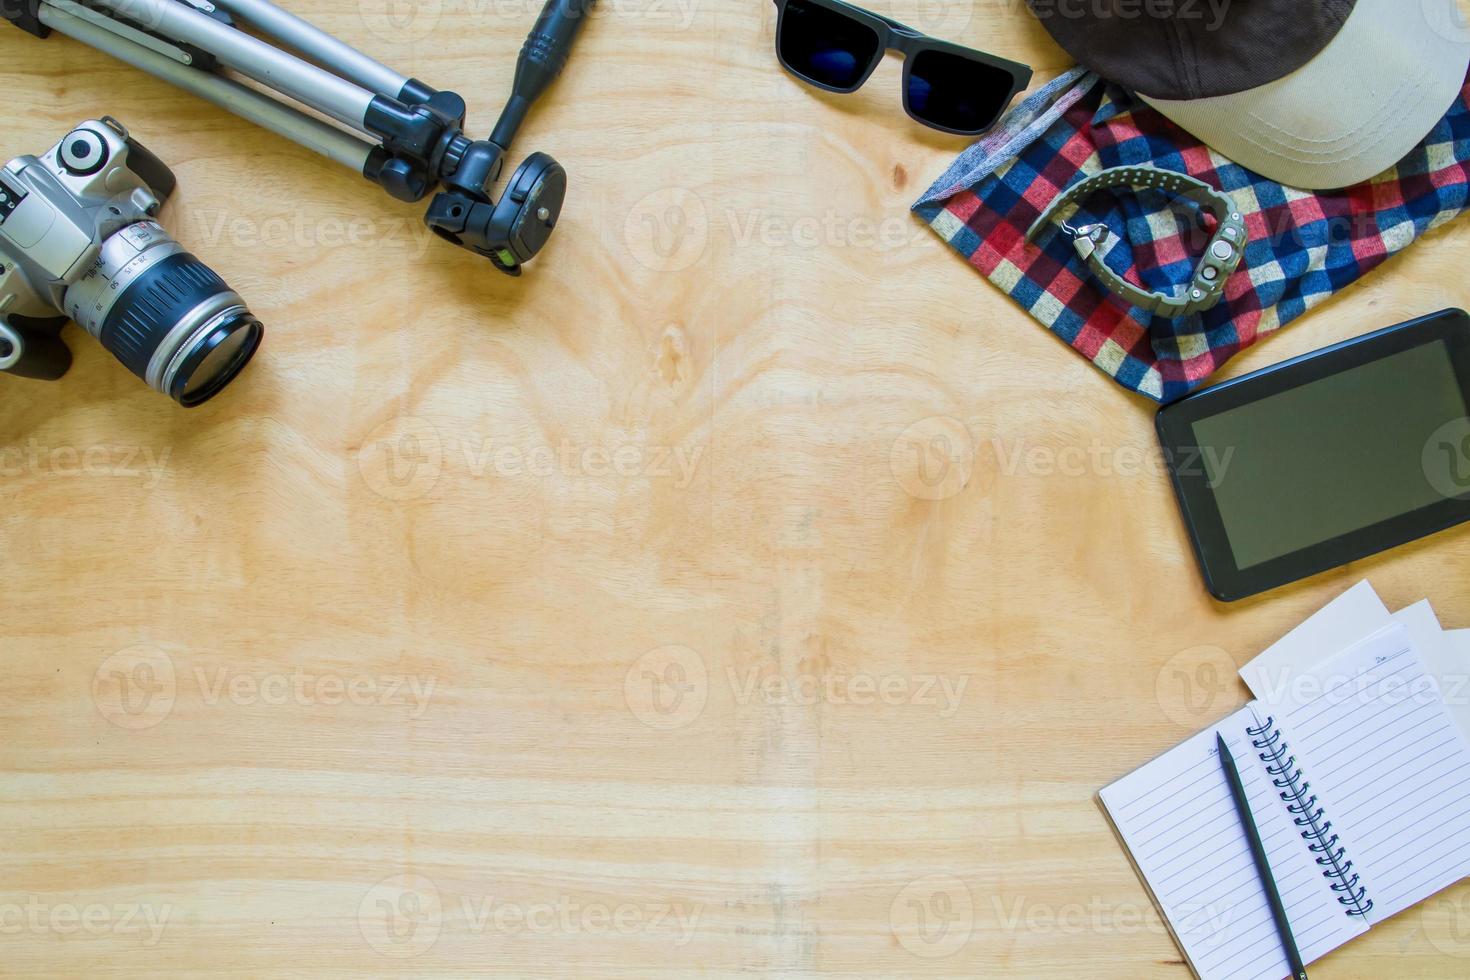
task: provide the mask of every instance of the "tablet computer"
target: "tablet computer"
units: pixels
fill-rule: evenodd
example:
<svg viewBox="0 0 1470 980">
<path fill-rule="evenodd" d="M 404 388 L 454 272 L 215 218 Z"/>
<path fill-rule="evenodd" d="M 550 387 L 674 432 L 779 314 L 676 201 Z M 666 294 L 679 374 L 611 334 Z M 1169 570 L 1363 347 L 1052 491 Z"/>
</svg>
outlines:
<svg viewBox="0 0 1470 980">
<path fill-rule="evenodd" d="M 1470 521 L 1470 318 L 1463 310 L 1446 310 L 1372 333 L 1195 393 L 1160 410 L 1156 423 L 1185 522 L 1211 594 L 1225 602 L 1241 599 Z"/>
</svg>

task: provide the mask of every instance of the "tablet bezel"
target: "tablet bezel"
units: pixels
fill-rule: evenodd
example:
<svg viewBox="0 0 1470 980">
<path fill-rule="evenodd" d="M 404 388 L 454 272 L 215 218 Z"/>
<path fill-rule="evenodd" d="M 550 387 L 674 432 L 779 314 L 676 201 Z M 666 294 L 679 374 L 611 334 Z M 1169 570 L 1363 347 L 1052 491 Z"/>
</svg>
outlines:
<svg viewBox="0 0 1470 980">
<path fill-rule="evenodd" d="M 1195 393 L 1160 410 L 1155 422 L 1184 520 L 1210 593 L 1223 602 L 1232 602 L 1368 557 L 1470 520 L 1470 493 L 1435 503 L 1245 569 L 1238 568 L 1194 433 L 1194 423 L 1230 410 L 1417 347 L 1445 341 L 1461 391 L 1470 407 L 1470 313 L 1450 308 L 1311 353 Z"/>
</svg>

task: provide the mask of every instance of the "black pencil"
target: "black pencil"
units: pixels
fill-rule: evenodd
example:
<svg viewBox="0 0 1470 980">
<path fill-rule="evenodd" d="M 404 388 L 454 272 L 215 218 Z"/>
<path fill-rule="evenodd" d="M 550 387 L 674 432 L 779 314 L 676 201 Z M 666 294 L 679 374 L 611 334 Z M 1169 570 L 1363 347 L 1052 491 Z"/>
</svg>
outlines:
<svg viewBox="0 0 1470 980">
<path fill-rule="evenodd" d="M 1307 980 L 1307 973 L 1291 929 L 1284 904 L 1281 897 L 1235 761 L 1223 736 L 1217 733 L 1217 740 L 1221 764 L 1227 776 L 1239 816 L 1247 836 L 1263 886 L 1269 900 L 1282 945 L 1294 980 Z"/>
</svg>

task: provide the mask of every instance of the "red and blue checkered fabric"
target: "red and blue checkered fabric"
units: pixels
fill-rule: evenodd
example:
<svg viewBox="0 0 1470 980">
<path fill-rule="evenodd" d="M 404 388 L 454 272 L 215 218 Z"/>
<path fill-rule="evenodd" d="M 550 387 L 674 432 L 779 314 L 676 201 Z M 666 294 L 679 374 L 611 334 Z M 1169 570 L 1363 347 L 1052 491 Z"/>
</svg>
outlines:
<svg viewBox="0 0 1470 980">
<path fill-rule="evenodd" d="M 1126 90 L 1079 70 L 1061 78 L 1014 109 L 997 130 L 969 149 L 914 207 L 936 232 L 1033 316 L 1123 386 L 1164 403 L 1184 396 L 1239 351 L 1293 320 L 1431 230 L 1459 215 L 1470 202 L 1470 83 L 1431 134 L 1395 168 L 1368 182 L 1338 191 L 1317 192 L 1294 189 L 1265 179 L 1212 151 Z M 1023 236 L 1042 211 L 1068 186 L 1107 168 L 1141 164 L 1187 173 L 1227 193 L 1245 219 L 1251 239 L 1219 305 L 1198 315 L 1174 320 L 1149 315 L 1109 292 L 1088 273 L 1069 237 L 1053 226 L 1028 245 Z M 1189 280 L 1214 225 L 1189 206 L 1155 190 L 1093 194 L 1073 223 L 1105 222 L 1112 234 L 1103 246 L 1108 267 L 1145 288 L 1172 293 Z"/>
</svg>

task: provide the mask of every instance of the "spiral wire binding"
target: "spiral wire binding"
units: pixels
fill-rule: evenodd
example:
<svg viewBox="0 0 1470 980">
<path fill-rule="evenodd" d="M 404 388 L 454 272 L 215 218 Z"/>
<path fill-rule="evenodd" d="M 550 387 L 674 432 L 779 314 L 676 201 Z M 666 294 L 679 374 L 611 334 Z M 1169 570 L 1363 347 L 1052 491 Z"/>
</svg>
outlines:
<svg viewBox="0 0 1470 980">
<path fill-rule="evenodd" d="M 1299 828 L 1325 878 L 1334 879 L 1330 886 L 1340 904 L 1346 907 L 1349 916 L 1365 916 L 1373 907 L 1373 900 L 1366 898 L 1366 890 L 1360 886 L 1360 876 L 1353 872 L 1353 861 L 1345 859 L 1345 848 L 1339 846 L 1339 836 L 1332 832 L 1331 820 L 1323 820 L 1324 812 L 1299 768 L 1272 717 L 1268 717 L 1259 730 L 1248 726 L 1246 730 L 1283 802 Z"/>
</svg>

